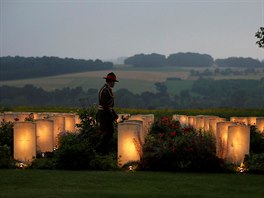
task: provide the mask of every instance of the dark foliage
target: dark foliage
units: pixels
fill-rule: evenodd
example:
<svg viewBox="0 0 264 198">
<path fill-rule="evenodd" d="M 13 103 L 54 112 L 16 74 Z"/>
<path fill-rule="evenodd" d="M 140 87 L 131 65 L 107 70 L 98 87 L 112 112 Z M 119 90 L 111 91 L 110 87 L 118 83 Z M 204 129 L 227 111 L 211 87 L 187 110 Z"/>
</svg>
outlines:
<svg viewBox="0 0 264 198">
<path fill-rule="evenodd" d="M 222 163 L 215 155 L 215 142 L 213 138 L 209 135 L 205 133 L 200 132 L 196 132 L 193 128 L 185 127 L 181 127 L 178 121 L 174 121 L 167 117 L 163 117 L 162 119 L 156 121 L 152 127 L 148 135 L 145 143 L 143 147 L 143 155 L 140 163 L 141 167 L 145 170 L 179 171 L 218 171 L 222 169 Z"/>
<path fill-rule="evenodd" d="M 61 74 L 78 72 L 89 71 L 112 69 L 114 63 L 110 62 L 103 62 L 98 59 L 94 61 L 92 60 L 88 60 L 68 58 L 63 59 L 56 57 L 45 57 L 47 56 L 41 57 L 22 57 L 18 56 L 14 57 L 6 56 L 8 57 L 0 57 L 0 66 L 1 64 L 0 71 L 1 76 L 0 79 L 1 81 L 8 80 L 12 80 L 29 78 L 33 78 L 47 76 L 52 76 Z"/>
</svg>

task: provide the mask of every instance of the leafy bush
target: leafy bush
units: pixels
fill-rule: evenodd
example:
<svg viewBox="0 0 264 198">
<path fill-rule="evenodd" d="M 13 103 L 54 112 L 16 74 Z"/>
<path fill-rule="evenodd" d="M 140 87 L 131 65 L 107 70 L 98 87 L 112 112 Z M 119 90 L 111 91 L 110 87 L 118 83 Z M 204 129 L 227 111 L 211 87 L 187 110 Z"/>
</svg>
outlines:
<svg viewBox="0 0 264 198">
<path fill-rule="evenodd" d="M 95 118 L 97 109 L 94 105 L 89 108 L 84 108 L 78 112 L 78 114 L 81 120 L 81 123 L 77 125 L 79 132 L 77 133 L 62 133 L 59 138 L 59 149 L 55 151 L 55 155 L 54 155 L 56 162 L 56 167 L 60 169 L 83 170 L 105 170 L 109 169 L 116 168 L 116 156 L 117 150 L 116 133 L 115 135 L 110 148 L 110 155 L 101 155 L 96 152 L 96 146 L 100 138 L 100 134 L 98 132 Z"/>
<path fill-rule="evenodd" d="M 251 154 L 251 156 L 250 156 L 248 164 L 249 164 L 249 168 L 251 172 L 264 173 L 264 153 L 259 153 L 261 154 Z"/>
<path fill-rule="evenodd" d="M 168 117 L 164 117 L 161 119 L 156 121 L 152 127 L 146 139 L 146 141 L 143 147 L 143 155 L 141 161 L 141 165 L 143 169 L 157 170 L 176 171 L 213 171 L 220 170 L 221 166 L 220 160 L 216 157 L 215 152 L 215 141 L 212 136 L 208 134 L 201 131 L 196 132 L 193 128 L 187 127 L 182 127 L 178 121 L 173 121 Z"/>
<path fill-rule="evenodd" d="M 14 124 L 11 122 L 7 122 L 3 120 L 0 125 L 0 146 L 4 146 L 5 145 L 9 147 L 10 151 L 10 156 L 13 156 L 13 132 L 14 128 L 13 130 Z"/>
<path fill-rule="evenodd" d="M 264 153 L 264 134 L 259 132 L 256 128 L 255 126 L 251 126 L 250 129 L 250 151 L 252 154 L 255 153 Z"/>
<path fill-rule="evenodd" d="M 7 145 L 3 145 L 5 146 L 0 146 L 0 168 L 11 168 L 13 165 L 14 160 L 12 158 L 10 152 L 11 154 L 10 149 Z"/>
</svg>

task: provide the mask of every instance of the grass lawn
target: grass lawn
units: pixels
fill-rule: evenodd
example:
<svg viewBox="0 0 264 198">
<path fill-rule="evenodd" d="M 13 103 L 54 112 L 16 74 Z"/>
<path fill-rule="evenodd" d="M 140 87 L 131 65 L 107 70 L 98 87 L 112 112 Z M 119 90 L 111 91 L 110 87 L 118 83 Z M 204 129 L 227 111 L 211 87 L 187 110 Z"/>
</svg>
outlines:
<svg viewBox="0 0 264 198">
<path fill-rule="evenodd" d="M 72 197 L 76 198 L 89 197 L 146 197 L 150 198 L 155 197 L 192 197 L 196 198 L 203 197 L 208 197 L 213 198 L 217 197 L 222 198 L 228 197 L 251 198 L 263 197 L 264 193 L 264 186 L 263 188 L 264 179 L 263 175 L 240 174 L 184 173 L 152 172 L 134 172 L 112 171 L 80 171 L 36 170 L 0 170 L 0 197 L 6 198 L 10 197 L 15 198 L 23 197 L 28 198 L 35 197 L 39 198 L 43 197 L 48 198 L 63 197 L 61 198 Z"/>
</svg>

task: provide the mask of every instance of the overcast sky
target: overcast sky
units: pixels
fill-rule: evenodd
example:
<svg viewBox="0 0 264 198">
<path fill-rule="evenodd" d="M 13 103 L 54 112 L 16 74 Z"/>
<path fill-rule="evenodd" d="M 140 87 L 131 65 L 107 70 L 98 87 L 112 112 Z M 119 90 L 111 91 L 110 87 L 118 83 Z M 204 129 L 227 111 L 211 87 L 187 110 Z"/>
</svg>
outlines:
<svg viewBox="0 0 264 198">
<path fill-rule="evenodd" d="M 1 0 L 1 35 L 0 39 L 1 51 L 1 56 L 32 56 L 36 57 L 49 56 L 67 57 L 87 59 L 113 59 L 124 56 L 131 56 L 141 53 L 147 54 L 156 53 L 162 54 L 167 56 L 174 53 L 183 52 L 195 52 L 210 55 L 214 58 L 241 57 L 248 57 L 264 59 L 264 49 L 260 49 L 256 44 L 255 32 L 264 24 L 264 0 Z"/>
</svg>

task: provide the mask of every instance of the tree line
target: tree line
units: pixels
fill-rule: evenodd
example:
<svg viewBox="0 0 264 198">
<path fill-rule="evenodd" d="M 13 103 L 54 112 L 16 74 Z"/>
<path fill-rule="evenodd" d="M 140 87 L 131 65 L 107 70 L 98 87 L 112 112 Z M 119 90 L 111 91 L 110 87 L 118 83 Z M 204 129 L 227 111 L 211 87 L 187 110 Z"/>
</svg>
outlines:
<svg viewBox="0 0 264 198">
<path fill-rule="evenodd" d="M 62 74 L 70 73 L 87 71 L 106 70 L 113 68 L 113 62 L 104 62 L 98 59 L 94 60 L 75 59 L 71 58 L 48 57 L 44 56 L 45 57 L 22 57 L 18 56 L 12 57 L 8 56 L 6 57 L 0 57 L 0 80 L 2 81 L 7 80 L 11 80 L 29 78 L 33 78 L 47 76 L 52 76 Z"/>
<path fill-rule="evenodd" d="M 248 68 L 257 67 L 264 67 L 264 59 L 262 62 L 257 59 L 250 58 L 236 57 L 231 57 L 224 59 L 216 59 L 214 60 L 212 56 L 207 54 L 203 54 L 187 52 L 188 53 L 180 53 L 172 54 L 167 57 L 164 55 L 154 53 L 150 54 L 137 54 L 126 59 L 125 59 L 124 63 L 136 67 L 160 67 L 165 66 L 188 67 L 209 67 L 213 66 L 226 67 L 250 67 Z"/>
<path fill-rule="evenodd" d="M 126 89 L 120 89 L 115 92 L 115 106 L 122 108 L 158 109 L 165 109 L 208 108 L 217 108 L 221 107 L 232 108 L 264 108 L 264 79 L 260 80 L 222 80 L 204 79 L 200 79 L 195 81 L 191 90 L 183 90 L 178 94 L 168 94 L 165 83 L 155 83 L 157 92 L 144 92 L 139 94 L 135 94 Z M 20 88 L 16 87 L 12 87 L 4 85 L 0 87 L 0 105 L 5 107 L 12 106 L 55 106 L 76 107 L 89 106 L 98 103 L 98 89 L 88 89 L 86 92 L 82 87 L 57 89 L 49 92 L 32 85 L 26 85 Z"/>
</svg>

